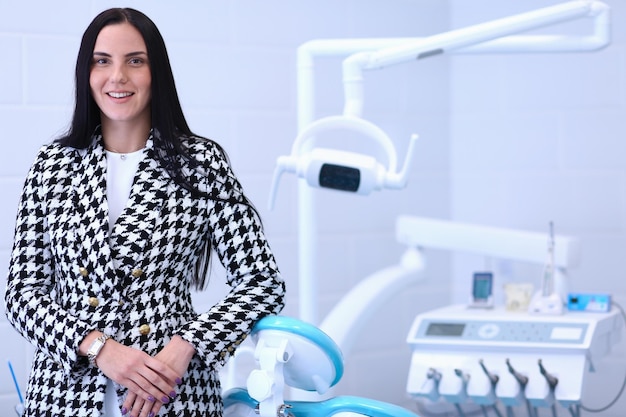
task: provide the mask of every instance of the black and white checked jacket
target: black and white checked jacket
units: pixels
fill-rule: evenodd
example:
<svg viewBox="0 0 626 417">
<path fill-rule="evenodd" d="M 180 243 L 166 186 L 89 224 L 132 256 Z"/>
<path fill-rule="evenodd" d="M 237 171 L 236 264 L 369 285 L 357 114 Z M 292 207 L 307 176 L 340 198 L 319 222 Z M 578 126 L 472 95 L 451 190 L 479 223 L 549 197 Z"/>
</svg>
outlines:
<svg viewBox="0 0 626 417">
<path fill-rule="evenodd" d="M 26 416 L 98 416 L 102 413 L 106 377 L 77 353 L 80 342 L 92 330 L 99 329 L 113 336 L 117 341 L 155 355 L 175 333 L 193 344 L 197 351 L 175 399 L 161 410 L 161 416 L 220 416 L 222 407 L 217 371 L 262 316 L 279 313 L 283 306 L 284 284 L 257 218 L 250 207 L 236 202 L 236 195 L 243 192 L 228 164 L 210 140 L 187 138 L 190 151 L 202 164 L 203 170 L 186 171 L 194 184 L 227 202 L 192 197 L 191 193 L 173 183 L 154 157 L 152 135 L 148 140 L 145 159 L 139 165 L 128 203 L 109 236 L 106 190 L 106 157 L 101 136 L 96 134 L 90 147 L 81 151 L 51 143 L 41 148 L 26 179 L 17 215 L 14 245 L 11 257 L 5 299 L 7 316 L 12 325 L 36 348 L 25 399 Z M 230 293 L 208 311 L 198 313 L 193 310 L 190 292 L 190 277 L 206 238 L 211 240 L 215 253 L 226 269 Z M 126 390 L 117 386 L 118 397 L 122 402 Z M 113 259 L 117 260 L 119 268 L 114 268 Z"/>
</svg>

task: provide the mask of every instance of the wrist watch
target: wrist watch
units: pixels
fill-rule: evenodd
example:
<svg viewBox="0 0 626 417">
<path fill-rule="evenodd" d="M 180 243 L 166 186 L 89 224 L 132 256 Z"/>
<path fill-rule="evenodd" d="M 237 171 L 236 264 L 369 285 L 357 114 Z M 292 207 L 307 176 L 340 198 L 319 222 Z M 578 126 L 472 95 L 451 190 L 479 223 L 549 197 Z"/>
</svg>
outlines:
<svg viewBox="0 0 626 417">
<path fill-rule="evenodd" d="M 88 349 L 87 353 L 87 357 L 89 362 L 92 366 L 96 366 L 96 358 L 99 353 L 103 347 L 105 343 L 110 337 L 110 336 L 106 334 L 102 334 L 102 335 L 95 339 L 91 344 Z"/>
</svg>

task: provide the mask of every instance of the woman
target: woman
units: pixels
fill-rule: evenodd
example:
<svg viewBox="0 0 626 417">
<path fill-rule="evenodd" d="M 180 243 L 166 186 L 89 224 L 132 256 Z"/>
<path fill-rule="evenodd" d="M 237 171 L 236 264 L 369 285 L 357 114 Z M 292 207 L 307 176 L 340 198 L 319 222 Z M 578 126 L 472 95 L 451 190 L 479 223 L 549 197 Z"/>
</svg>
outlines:
<svg viewBox="0 0 626 417">
<path fill-rule="evenodd" d="M 262 230 L 260 220 L 230 168 L 224 151 L 214 142 L 191 133 L 180 106 L 164 42 L 153 21 L 134 9 L 110 9 L 96 16 L 83 35 L 76 66 L 76 104 L 71 125 L 66 135 L 41 149 L 27 177 L 17 215 L 14 247 L 11 258 L 5 299 L 8 321 L 36 347 L 25 400 L 25 416 L 93 416 L 104 415 L 156 416 L 218 416 L 223 413 L 217 372 L 261 317 L 279 312 L 283 305 L 284 285 Z M 190 289 L 205 287 L 211 251 L 217 255 L 226 269 L 231 291 L 210 310 L 199 314 L 193 311 Z"/>
</svg>

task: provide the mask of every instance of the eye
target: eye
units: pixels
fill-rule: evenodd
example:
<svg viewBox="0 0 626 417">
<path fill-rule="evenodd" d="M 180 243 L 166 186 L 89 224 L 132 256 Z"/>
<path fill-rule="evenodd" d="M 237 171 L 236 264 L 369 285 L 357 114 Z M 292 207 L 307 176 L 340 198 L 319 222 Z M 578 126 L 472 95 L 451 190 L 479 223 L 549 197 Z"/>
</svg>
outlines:
<svg viewBox="0 0 626 417">
<path fill-rule="evenodd" d="M 104 65 L 108 63 L 109 62 L 108 58 L 102 57 L 98 57 L 100 58 L 95 58 L 93 59 L 93 63 L 96 65 Z"/>
<path fill-rule="evenodd" d="M 138 57 L 134 57 L 129 60 L 129 64 L 137 66 L 140 65 L 144 64 L 144 59 Z"/>
</svg>

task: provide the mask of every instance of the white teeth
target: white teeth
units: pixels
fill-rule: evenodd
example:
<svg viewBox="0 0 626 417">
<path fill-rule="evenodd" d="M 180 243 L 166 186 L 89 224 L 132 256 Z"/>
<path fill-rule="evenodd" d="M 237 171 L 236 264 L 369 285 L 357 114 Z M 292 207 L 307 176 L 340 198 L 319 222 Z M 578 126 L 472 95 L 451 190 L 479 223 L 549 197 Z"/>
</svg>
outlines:
<svg viewBox="0 0 626 417">
<path fill-rule="evenodd" d="M 121 93 L 114 92 L 110 92 L 107 94 L 114 98 L 123 98 L 131 95 L 133 94 L 129 92 Z"/>
</svg>

